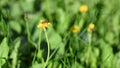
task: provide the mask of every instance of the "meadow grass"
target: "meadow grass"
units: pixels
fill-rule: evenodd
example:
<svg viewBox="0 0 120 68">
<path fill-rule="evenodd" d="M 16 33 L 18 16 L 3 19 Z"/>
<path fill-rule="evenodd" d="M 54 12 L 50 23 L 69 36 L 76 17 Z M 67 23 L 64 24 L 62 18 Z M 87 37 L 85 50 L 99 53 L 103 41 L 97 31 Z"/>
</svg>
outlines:
<svg viewBox="0 0 120 68">
<path fill-rule="evenodd" d="M 0 68 L 120 68 L 120 0 L 0 0 Z"/>
</svg>

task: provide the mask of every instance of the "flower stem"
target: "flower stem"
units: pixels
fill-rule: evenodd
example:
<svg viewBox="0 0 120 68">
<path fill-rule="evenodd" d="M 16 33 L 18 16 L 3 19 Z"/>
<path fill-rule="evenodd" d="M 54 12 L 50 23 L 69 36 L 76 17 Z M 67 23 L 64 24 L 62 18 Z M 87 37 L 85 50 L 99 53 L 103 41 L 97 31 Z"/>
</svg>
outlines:
<svg viewBox="0 0 120 68">
<path fill-rule="evenodd" d="M 49 60 L 50 54 L 50 47 L 48 38 L 47 33 L 45 27 L 44 30 L 47 43 L 48 48 L 48 52 L 46 61 L 43 68 L 45 68 L 47 65 Z"/>
<path fill-rule="evenodd" d="M 91 48 L 91 42 L 92 36 L 92 32 L 88 32 L 88 53 L 87 51 L 88 55 L 87 60 L 87 65 L 86 64 L 87 68 L 89 68 L 88 65 L 89 66 L 91 54 L 92 49 Z"/>
</svg>

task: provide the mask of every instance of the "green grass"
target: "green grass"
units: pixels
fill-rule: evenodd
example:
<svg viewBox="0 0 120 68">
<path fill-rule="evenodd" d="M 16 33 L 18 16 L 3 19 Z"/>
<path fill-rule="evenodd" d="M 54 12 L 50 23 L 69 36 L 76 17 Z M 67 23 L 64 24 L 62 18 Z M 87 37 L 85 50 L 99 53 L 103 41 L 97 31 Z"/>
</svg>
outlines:
<svg viewBox="0 0 120 68">
<path fill-rule="evenodd" d="M 0 0 L 0 68 L 120 68 L 120 0 Z M 40 20 L 46 20 L 52 24 L 52 26 L 49 26 L 46 30 L 45 32 L 43 28 L 37 28 L 37 24 L 38 25 Z M 88 11 L 84 13 L 83 13 L 79 11 L 80 7 L 80 6 L 85 5 L 84 4 L 88 6 Z M 91 32 L 88 32 L 88 27 L 90 23 L 94 23 L 95 27 Z M 75 33 L 73 33 L 71 29 L 74 25 L 75 25 L 81 29 Z"/>
</svg>

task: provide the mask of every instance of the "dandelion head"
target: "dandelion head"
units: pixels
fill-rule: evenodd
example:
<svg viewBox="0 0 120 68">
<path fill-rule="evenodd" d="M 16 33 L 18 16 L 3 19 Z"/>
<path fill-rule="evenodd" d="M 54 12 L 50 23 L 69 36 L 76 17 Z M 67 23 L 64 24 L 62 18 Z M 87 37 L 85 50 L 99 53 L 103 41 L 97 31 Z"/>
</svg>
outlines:
<svg viewBox="0 0 120 68">
<path fill-rule="evenodd" d="M 88 27 L 88 32 L 92 31 L 94 29 L 95 25 L 92 23 L 90 23 Z"/>
<path fill-rule="evenodd" d="M 84 13 L 88 11 L 88 6 L 87 5 L 83 5 L 79 7 L 81 8 L 79 9 L 81 13 Z"/>
<path fill-rule="evenodd" d="M 51 23 L 46 20 L 40 20 L 38 26 L 37 24 L 37 28 L 46 28 L 52 25 Z"/>
<path fill-rule="evenodd" d="M 78 33 L 80 29 L 80 27 L 76 25 L 75 25 L 71 27 L 71 31 L 74 33 Z"/>
</svg>

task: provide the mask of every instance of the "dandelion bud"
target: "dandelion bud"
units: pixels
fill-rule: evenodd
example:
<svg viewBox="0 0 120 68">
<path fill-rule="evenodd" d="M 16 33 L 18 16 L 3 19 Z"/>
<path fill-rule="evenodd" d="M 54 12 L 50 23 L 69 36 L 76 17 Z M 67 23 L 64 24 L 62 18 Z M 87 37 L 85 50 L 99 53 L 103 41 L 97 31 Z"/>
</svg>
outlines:
<svg viewBox="0 0 120 68">
<path fill-rule="evenodd" d="M 71 29 L 73 33 L 75 33 L 79 32 L 80 28 L 79 26 L 75 25 L 74 26 L 73 25 Z"/>
<path fill-rule="evenodd" d="M 79 9 L 81 13 L 84 13 L 88 11 L 88 6 L 87 5 L 83 5 L 79 7 L 81 8 Z"/>
</svg>

